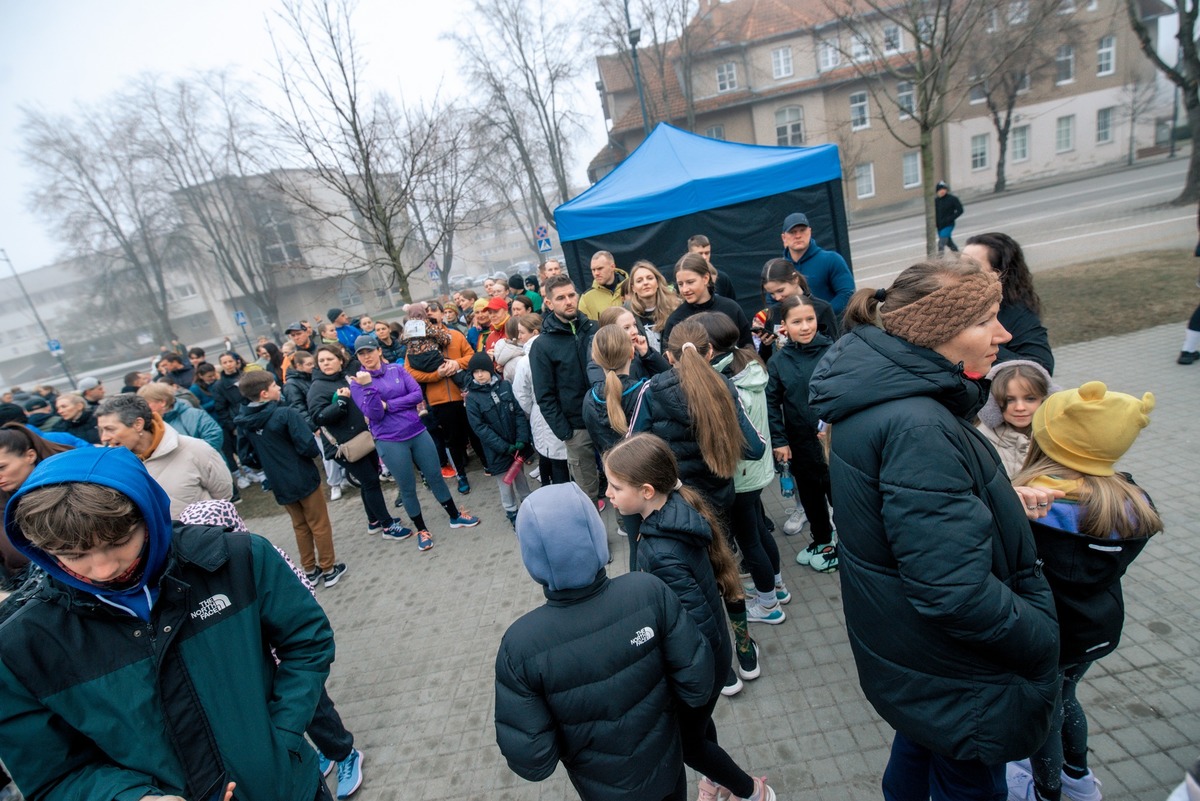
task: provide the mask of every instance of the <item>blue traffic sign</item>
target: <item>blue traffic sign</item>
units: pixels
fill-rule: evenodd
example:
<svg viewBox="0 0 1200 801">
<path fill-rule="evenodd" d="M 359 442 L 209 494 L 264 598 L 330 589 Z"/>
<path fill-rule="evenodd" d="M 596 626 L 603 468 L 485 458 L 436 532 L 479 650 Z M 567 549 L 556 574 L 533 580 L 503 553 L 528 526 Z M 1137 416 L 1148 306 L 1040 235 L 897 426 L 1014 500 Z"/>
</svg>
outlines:
<svg viewBox="0 0 1200 801">
<path fill-rule="evenodd" d="M 537 245 L 539 253 L 547 253 L 551 252 L 552 248 L 551 240 L 548 238 L 542 238 L 537 240 Z"/>
<path fill-rule="evenodd" d="M 47 343 L 49 350 L 52 354 L 59 355 L 61 354 L 63 350 L 61 342 L 56 339 L 50 339 Z"/>
<path fill-rule="evenodd" d="M 235 322 L 240 326 L 245 327 L 248 323 L 246 315 L 243 311 L 235 311 L 234 316 Z"/>
</svg>

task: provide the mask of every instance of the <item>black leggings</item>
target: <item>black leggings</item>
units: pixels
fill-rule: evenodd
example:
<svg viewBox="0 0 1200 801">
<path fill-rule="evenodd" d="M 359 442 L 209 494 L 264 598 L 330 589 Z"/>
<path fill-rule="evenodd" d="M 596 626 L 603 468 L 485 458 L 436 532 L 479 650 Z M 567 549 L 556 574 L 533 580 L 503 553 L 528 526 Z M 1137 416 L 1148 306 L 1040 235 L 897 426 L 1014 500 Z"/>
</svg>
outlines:
<svg viewBox="0 0 1200 801">
<path fill-rule="evenodd" d="M 442 441 L 448 449 L 458 476 L 466 477 L 467 447 L 471 430 L 467 419 L 464 401 L 451 401 L 427 407 L 440 430 Z M 442 456 L 441 450 L 438 458 Z"/>
<path fill-rule="evenodd" d="M 555 459 L 539 454 L 540 481 L 543 485 L 564 484 L 571 481 L 568 461 L 564 459 Z"/>
<path fill-rule="evenodd" d="M 795 481 L 797 498 L 809 521 L 812 539 L 815 543 L 823 545 L 831 542 L 833 530 L 827 503 L 832 501 L 829 471 L 821 444 L 814 433 L 794 438 L 789 443 L 792 453 L 790 468 Z"/>
<path fill-rule="evenodd" d="M 381 488 L 379 469 L 379 459 L 377 453 L 373 451 L 355 462 L 338 461 L 348 473 L 359 482 L 361 499 L 370 527 L 386 527 L 392 524 L 393 520 Z"/>
<path fill-rule="evenodd" d="M 704 707 L 695 708 L 682 704 L 678 704 L 678 717 L 681 736 L 684 763 L 698 772 L 731 791 L 737 798 L 748 798 L 754 793 L 754 780 L 734 762 L 732 758 L 718 744 L 715 726 L 711 718 L 712 713 L 720 694 L 716 693 Z"/>
<path fill-rule="evenodd" d="M 773 538 L 767 530 L 760 500 L 761 490 L 736 493 L 730 513 L 731 523 L 730 527 L 742 556 L 743 560 L 753 579 L 755 589 L 762 593 L 770 593 L 774 588 L 774 576 L 780 572 L 780 561 L 779 552 Z"/>
</svg>

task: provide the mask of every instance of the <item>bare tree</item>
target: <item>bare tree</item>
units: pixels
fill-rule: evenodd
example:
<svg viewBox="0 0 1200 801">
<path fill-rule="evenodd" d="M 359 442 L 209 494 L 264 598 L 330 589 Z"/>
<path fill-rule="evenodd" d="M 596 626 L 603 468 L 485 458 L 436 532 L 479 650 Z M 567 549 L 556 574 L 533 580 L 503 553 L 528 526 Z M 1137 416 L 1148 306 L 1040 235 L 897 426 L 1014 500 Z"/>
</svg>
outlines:
<svg viewBox="0 0 1200 801">
<path fill-rule="evenodd" d="M 1127 77 L 1120 98 L 1119 114 L 1121 119 L 1129 122 L 1127 165 L 1132 166 L 1136 159 L 1136 135 L 1138 123 L 1159 106 L 1158 87 L 1152 75 L 1148 77 L 1138 71 L 1131 71 Z"/>
<path fill-rule="evenodd" d="M 998 147 L 994 193 L 1006 191 L 1006 168 L 1008 143 L 1014 120 L 1014 113 L 1019 97 L 1056 62 L 1061 47 L 1075 47 L 1081 33 L 1075 7 L 1058 0 L 1025 0 L 1025 10 L 1018 15 L 993 10 L 989 17 L 985 32 L 974 48 L 968 73 L 970 84 L 968 95 L 973 101 L 983 97 L 997 135 Z M 1004 64 L 984 78 L 984 64 Z"/>
<path fill-rule="evenodd" d="M 1173 64 L 1167 62 L 1157 52 L 1154 39 L 1142 17 L 1138 0 L 1126 0 L 1126 8 L 1130 24 L 1144 54 L 1158 70 L 1179 88 L 1193 137 L 1200 129 L 1200 50 L 1197 46 L 1197 18 L 1200 13 L 1200 0 L 1178 0 L 1172 5 L 1178 14 L 1177 58 Z M 1192 147 L 1185 185 L 1179 196 L 1171 202 L 1176 205 L 1187 205 L 1200 201 L 1200 148 Z"/>
<path fill-rule="evenodd" d="M 366 268 L 384 266 L 392 272 L 401 297 L 410 301 L 409 275 L 422 267 L 431 252 L 413 253 L 419 238 L 409 217 L 412 196 L 432 167 L 430 140 L 434 129 L 411 118 L 384 94 L 370 98 L 361 85 L 363 65 L 351 27 L 353 0 L 289 0 L 278 15 L 279 29 L 272 29 L 278 85 L 285 97 L 285 110 L 262 109 L 274 123 L 284 145 L 306 165 L 305 173 L 345 204 L 336 208 L 292 173 L 276 171 L 277 188 L 308 209 L 315 219 L 331 224 L 340 234 L 346 262 Z"/>
<path fill-rule="evenodd" d="M 482 106 L 490 123 L 499 131 L 522 168 L 543 218 L 554 226 L 552 202 L 569 200 L 570 137 L 580 129 L 579 115 L 569 107 L 575 81 L 582 73 L 581 38 L 574 20 L 561 11 L 554 12 L 540 0 L 472 0 L 470 25 L 451 37 L 465 61 L 465 78 L 483 92 Z"/>
<path fill-rule="evenodd" d="M 141 149 L 143 120 L 107 103 L 96 107 L 79 107 L 74 117 L 55 117 L 30 109 L 23 109 L 23 155 L 42 178 L 31 196 L 32 208 L 51 224 L 59 237 L 79 256 L 102 256 L 96 260 L 108 272 L 126 277 L 112 302 L 137 307 L 140 317 L 151 322 L 161 343 L 172 338 L 166 271 L 168 236 L 176 224 L 175 209 L 161 187 L 158 165 Z M 112 281 L 98 281 L 98 286 L 114 286 Z"/>
</svg>

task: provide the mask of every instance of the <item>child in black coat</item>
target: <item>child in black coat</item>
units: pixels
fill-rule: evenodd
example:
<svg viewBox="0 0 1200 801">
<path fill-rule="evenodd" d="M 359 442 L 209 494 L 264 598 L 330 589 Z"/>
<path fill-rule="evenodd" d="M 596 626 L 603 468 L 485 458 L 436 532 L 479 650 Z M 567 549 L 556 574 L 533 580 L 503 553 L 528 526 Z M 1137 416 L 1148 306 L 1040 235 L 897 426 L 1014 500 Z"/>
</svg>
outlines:
<svg viewBox="0 0 1200 801">
<path fill-rule="evenodd" d="M 530 489 L 523 469 L 517 469 L 511 482 L 506 481 L 506 473 L 519 457 L 524 462 L 532 453 L 532 435 L 529 421 L 517 402 L 511 384 L 497 376 L 491 359 L 485 352 L 475 353 L 467 365 L 473 381 L 467 386 L 466 409 L 468 421 L 483 445 L 485 461 L 491 474 L 496 478 L 501 500 L 509 520 L 513 525 L 522 500 L 529 495 Z"/>
</svg>

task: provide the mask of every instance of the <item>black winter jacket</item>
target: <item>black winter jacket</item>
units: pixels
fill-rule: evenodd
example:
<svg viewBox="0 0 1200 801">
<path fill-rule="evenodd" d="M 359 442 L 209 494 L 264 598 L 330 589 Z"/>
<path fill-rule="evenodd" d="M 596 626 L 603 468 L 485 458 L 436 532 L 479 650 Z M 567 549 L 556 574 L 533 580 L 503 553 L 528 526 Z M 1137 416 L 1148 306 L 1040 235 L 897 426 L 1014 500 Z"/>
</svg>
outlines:
<svg viewBox="0 0 1200 801">
<path fill-rule="evenodd" d="M 221 372 L 216 382 L 210 387 L 209 391 L 214 400 L 213 416 L 222 427 L 231 430 L 235 429 L 235 419 L 242 406 L 247 402 L 238 388 L 241 374 L 231 376 Z"/>
<path fill-rule="evenodd" d="M 734 497 L 733 479 L 715 476 L 705 464 L 695 432 L 685 396 L 676 369 L 652 378 L 643 398 L 636 420 L 632 424 L 634 431 L 650 431 L 667 442 L 678 462 L 680 480 L 700 491 L 719 510 L 727 510 L 732 504 Z M 754 460 L 762 457 L 766 447 L 763 434 L 757 431 L 746 416 L 736 388 L 728 378 L 720 376 L 733 399 L 737 415 L 737 425 L 744 438 L 743 459 Z"/>
<path fill-rule="evenodd" d="M 552 313 L 545 317 L 541 335 L 534 341 L 529 358 L 535 397 L 542 413 L 555 436 L 564 441 L 570 438 L 574 431 L 585 428 L 582 412 L 583 398 L 590 385 L 587 376 L 592 336 L 597 328 L 596 323 L 580 313 L 572 323 L 565 323 Z"/>
<path fill-rule="evenodd" d="M 64 432 L 80 438 L 94 445 L 100 444 L 100 438 L 95 417 L 94 410 L 85 405 L 79 417 L 72 421 L 65 421 Z"/>
<path fill-rule="evenodd" d="M 739 328 L 738 347 L 753 347 L 753 337 L 750 322 L 741 306 L 735 301 L 721 295 L 713 294 L 707 302 L 696 304 L 682 303 L 673 311 L 664 324 L 661 334 L 662 351 L 666 352 L 668 348 L 669 338 L 674 326 L 693 316 L 707 311 L 722 312 L 731 318 Z"/>
<path fill-rule="evenodd" d="M 307 405 L 307 395 L 312 383 L 312 372 L 303 372 L 293 367 L 289 367 L 287 374 L 287 380 L 282 389 L 282 397 L 284 404 L 298 412 L 312 431 L 318 427 L 312 422 L 312 418 Z"/>
<path fill-rule="evenodd" d="M 645 573 L 631 573 L 609 580 L 601 569 L 592 585 L 574 590 L 546 591 L 547 603 L 521 617 L 506 631 L 497 654 L 495 714 L 498 744 L 512 770 L 530 782 L 550 777 L 560 760 L 583 801 L 625 801 L 664 798 L 673 791 L 683 762 L 674 704 L 702 707 L 708 700 L 714 678 L 710 649 L 674 594 L 662 581 Z"/>
<path fill-rule="evenodd" d="M 645 518 L 641 523 L 636 556 L 638 570 L 652 574 L 663 580 L 679 599 L 707 642 L 714 656 L 714 680 L 709 697 L 710 701 L 717 697 L 724 685 L 731 663 L 732 648 L 724 606 L 708 554 L 708 548 L 712 541 L 712 531 L 706 520 L 676 492 L 671 492 L 665 505 Z"/>
<path fill-rule="evenodd" d="M 986 388 L 933 351 L 913 345 L 866 324 L 841 337 L 817 366 L 811 383 L 810 404 L 821 418 L 832 424 L 831 483 L 839 540 L 840 576 L 847 629 L 864 694 L 892 727 L 938 754 L 995 765 L 1027 756 L 1045 741 L 1058 694 L 1058 630 L 1050 588 L 1042 572 L 1024 510 L 991 447 L 969 422 L 985 402 Z"/>
<path fill-rule="evenodd" d="M 325 374 L 315 369 L 312 375 L 312 382 L 307 395 L 307 404 L 312 423 L 322 427 L 339 443 L 345 443 L 361 432 L 368 430 L 367 422 L 361 411 L 350 397 L 335 397 L 336 389 L 348 387 L 343 373 L 331 376 Z"/>
<path fill-rule="evenodd" d="M 832 343 L 828 338 L 818 333 L 811 342 L 804 344 L 786 342 L 773 359 L 768 362 L 768 383 L 766 391 L 771 444 L 773 448 L 790 446 L 793 441 L 815 439 L 819 417 L 808 404 L 808 391 L 813 371 Z"/>
<path fill-rule="evenodd" d="M 307 423 L 294 409 L 274 401 L 261 404 L 250 404 L 243 409 L 236 419 L 239 432 L 254 449 L 270 483 L 270 488 L 280 506 L 293 503 L 309 496 L 320 486 L 321 476 L 312 459 L 321 455 Z"/>
<path fill-rule="evenodd" d="M 953 226 L 958 218 L 964 213 L 964 209 L 959 199 L 954 195 L 948 192 L 945 196 L 935 197 L 935 225 L 939 230 L 949 226 Z"/>
<path fill-rule="evenodd" d="M 532 436 L 529 420 L 517 402 L 510 382 L 495 378 L 490 384 L 482 385 L 472 380 L 468 387 L 465 404 L 468 421 L 482 443 L 488 468 L 493 475 L 503 475 L 513 463 L 515 455 L 514 446 L 521 444 L 521 452 L 527 459 L 533 455 Z"/>
<path fill-rule="evenodd" d="M 1047 372 L 1053 374 L 1054 360 L 1048 340 L 1048 334 L 1040 319 L 1031 309 L 1022 305 L 1001 303 L 997 319 L 1012 336 L 1010 341 L 999 346 L 998 362 L 1022 359 L 1034 361 L 1046 368 Z"/>
<path fill-rule="evenodd" d="M 611 425 L 606 402 L 605 384 L 602 380 L 593 385 L 585 396 L 583 407 L 583 415 L 586 427 L 597 451 L 603 454 L 617 443 L 623 436 L 614 431 Z M 620 376 L 622 387 L 621 405 L 626 417 L 627 426 L 632 425 L 635 410 L 639 394 L 647 382 L 647 378 L 635 378 L 630 375 Z"/>
<path fill-rule="evenodd" d="M 810 295 L 808 301 L 816 312 L 818 333 L 835 342 L 840 336 L 841 332 L 838 318 L 834 313 L 831 305 L 828 302 Z M 758 351 L 761 358 L 768 360 L 788 341 L 784 337 L 774 334 L 783 323 L 780 308 L 778 303 L 765 310 L 767 313 L 766 332 L 777 336 L 771 344 L 761 344 Z"/>
</svg>

